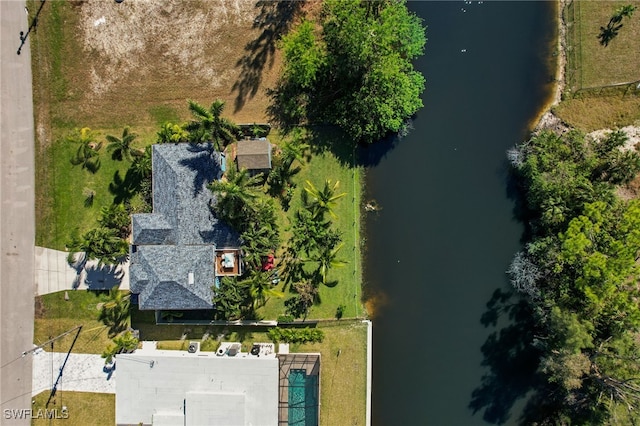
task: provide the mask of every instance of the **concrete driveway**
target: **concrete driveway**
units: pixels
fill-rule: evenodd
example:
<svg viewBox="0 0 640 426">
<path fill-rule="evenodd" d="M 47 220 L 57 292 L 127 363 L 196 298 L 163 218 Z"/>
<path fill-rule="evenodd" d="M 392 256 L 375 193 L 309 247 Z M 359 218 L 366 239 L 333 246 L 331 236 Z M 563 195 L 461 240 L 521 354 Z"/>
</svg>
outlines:
<svg viewBox="0 0 640 426">
<path fill-rule="evenodd" d="M 97 261 L 82 262 L 83 253 L 77 253 L 76 258 L 80 260 L 74 265 L 69 265 L 66 252 L 40 247 L 35 247 L 35 279 L 37 295 L 41 295 L 66 290 L 107 290 L 117 285 L 122 290 L 129 290 L 129 261 L 116 266 L 106 265 L 100 266 Z"/>
<path fill-rule="evenodd" d="M 72 391 L 106 393 L 115 394 L 115 368 L 111 370 L 105 369 L 104 359 L 100 355 L 94 354 L 72 354 L 69 357 L 58 385 L 57 391 Z M 67 353 L 39 351 L 33 354 L 33 369 L 32 396 L 44 391 L 50 391 L 57 378 Z"/>
</svg>

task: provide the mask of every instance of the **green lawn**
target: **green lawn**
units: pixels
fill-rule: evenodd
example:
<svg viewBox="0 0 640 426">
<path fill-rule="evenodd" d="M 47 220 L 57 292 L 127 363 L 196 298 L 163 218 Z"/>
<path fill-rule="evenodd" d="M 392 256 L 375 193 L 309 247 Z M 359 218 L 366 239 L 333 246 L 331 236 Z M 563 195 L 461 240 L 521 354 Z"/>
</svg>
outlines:
<svg viewBox="0 0 640 426">
<path fill-rule="evenodd" d="M 286 244 L 290 234 L 286 231 L 295 212 L 302 207 L 301 195 L 307 179 L 320 189 L 326 179 L 340 182 L 338 193 L 347 193 L 337 203 L 335 211 L 337 218 L 333 219 L 333 226 L 340 231 L 344 245 L 340 252 L 340 259 L 348 262 L 345 267 L 332 269 L 328 275 L 328 282 L 337 281 L 337 285 L 331 288 L 320 285 L 320 302 L 311 308 L 308 317 L 310 319 L 334 319 L 338 305 L 344 305 L 344 317 L 363 317 L 365 313 L 361 300 L 362 267 L 361 262 L 360 214 L 362 179 L 362 169 L 345 164 L 344 157 L 352 161 L 351 151 L 338 157 L 333 150 L 316 148 L 308 163 L 303 166 L 302 171 L 294 178 L 297 186 L 289 209 L 281 222 L 283 244 Z M 294 295 L 281 283 L 278 288 L 287 294 L 284 299 L 271 298 L 265 306 L 257 312 L 266 319 L 274 319 L 285 313 L 284 301 Z M 318 138 L 324 138 L 327 144 L 333 142 L 337 137 L 327 130 L 312 136 L 316 144 Z M 342 139 L 336 142 L 348 147 L 348 143 Z"/>
<path fill-rule="evenodd" d="M 102 322 L 98 320 L 100 304 L 107 299 L 107 292 L 100 293 L 82 290 L 72 291 L 67 292 L 69 297 L 68 301 L 64 299 L 64 291 L 36 297 L 36 314 L 34 322 L 34 344 L 40 344 L 67 331 L 79 325 L 84 326 L 73 349 L 73 353 L 95 353 L 100 354 L 112 342 L 108 336 L 108 329 Z M 57 352 L 64 352 L 68 350 L 75 336 L 74 332 L 54 342 L 53 350 Z M 50 345 L 44 350 L 51 350 Z"/>
<path fill-rule="evenodd" d="M 110 185 L 115 181 L 116 175 L 123 180 L 130 165 L 128 161 L 115 161 L 107 151 L 104 136 L 108 134 L 121 137 L 122 128 L 116 129 L 97 130 L 98 135 L 97 140 L 104 142 L 100 152 L 101 167 L 95 175 L 69 163 L 78 146 L 63 140 L 69 130 L 63 129 L 56 130 L 56 140 L 39 153 L 38 166 L 39 184 L 36 188 L 38 215 L 36 238 L 37 245 L 60 250 L 64 250 L 71 233 L 75 230 L 81 234 L 97 225 L 100 209 L 113 203 L 119 193 L 110 189 Z M 95 192 L 93 204 L 89 206 L 85 204 L 87 190 Z M 152 135 L 143 135 L 134 146 L 142 148 Z"/>
<path fill-rule="evenodd" d="M 640 10 L 640 0 L 613 0 L 611 1 L 572 1 L 565 14 L 570 24 L 568 33 L 570 50 L 568 55 L 569 63 L 569 71 L 575 70 L 577 77 L 570 82 L 572 90 L 616 84 L 620 83 L 638 81 L 640 65 L 640 56 L 637 52 L 640 38 L 640 20 L 638 16 L 638 11 L 630 18 L 624 18 L 622 22 L 623 26 L 619 31 L 617 36 L 606 46 L 601 45 L 598 36 L 600 32 L 600 28 L 606 26 L 616 9 L 624 5 L 636 5 Z"/>
<path fill-rule="evenodd" d="M 566 85 L 562 103 L 553 109 L 555 114 L 574 127 L 587 132 L 602 128 L 622 127 L 640 122 L 640 93 L 631 86 L 612 88 L 607 86 L 639 80 L 640 58 L 640 21 L 637 10 L 631 19 L 624 18 L 618 34 L 606 47 L 601 45 L 598 37 L 601 27 L 606 26 L 610 18 L 618 7 L 629 4 L 636 5 L 640 10 L 640 0 L 617 1 L 573 1 L 569 3 L 564 12 L 567 23 L 567 62 L 565 70 Z"/>
<path fill-rule="evenodd" d="M 115 423 L 115 395 L 111 394 L 82 392 L 58 391 L 48 405 L 46 405 L 50 395 L 50 391 L 44 391 L 33 398 L 34 402 L 32 406 L 34 417 L 38 417 L 38 413 L 44 414 L 45 409 L 54 415 L 58 415 L 59 419 L 34 418 L 31 423 L 34 426 L 56 425 L 61 426 L 85 426 L 89 424 L 93 426 L 113 426 Z M 63 415 L 62 406 L 67 407 L 67 414 Z"/>
</svg>

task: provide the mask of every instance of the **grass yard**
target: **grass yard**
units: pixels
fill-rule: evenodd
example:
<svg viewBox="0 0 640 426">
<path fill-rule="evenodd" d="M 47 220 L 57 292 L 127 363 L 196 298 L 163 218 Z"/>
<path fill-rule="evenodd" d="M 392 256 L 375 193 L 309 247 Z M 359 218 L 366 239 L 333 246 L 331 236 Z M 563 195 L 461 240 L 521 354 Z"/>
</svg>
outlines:
<svg viewBox="0 0 640 426">
<path fill-rule="evenodd" d="M 111 340 L 108 336 L 108 329 L 98 318 L 99 312 L 98 305 L 107 299 L 107 294 L 81 290 L 68 291 L 69 301 L 64 300 L 64 292 L 59 292 L 36 297 L 36 313 L 34 323 L 34 344 L 40 344 L 67 331 L 79 325 L 84 326 L 73 349 L 73 353 L 88 353 L 101 354 L 106 347 L 111 344 Z M 54 342 L 53 350 L 57 352 L 66 352 L 69 348 L 76 333 L 74 332 Z M 43 348 L 48 351 L 52 350 L 51 346 Z"/>
<path fill-rule="evenodd" d="M 640 0 L 615 1 L 573 1 L 567 14 L 568 18 L 574 17 L 574 21 L 569 29 L 569 39 L 572 52 L 568 57 L 578 59 L 570 62 L 569 66 L 578 69 L 578 77 L 573 83 L 573 90 L 611 85 L 639 80 L 640 56 L 638 52 L 640 36 L 640 20 L 638 16 L 638 11 L 630 18 L 624 18 L 622 22 L 623 26 L 616 37 L 606 47 L 601 45 L 598 37 L 601 27 L 606 27 L 609 20 L 619 6 L 634 5 L 640 9 Z"/>
<path fill-rule="evenodd" d="M 367 325 L 360 322 L 334 322 L 325 324 L 320 327 L 325 333 L 325 338 L 322 343 L 306 344 L 298 346 L 292 344 L 291 351 L 308 352 L 321 352 L 321 374 L 320 381 L 321 391 L 320 425 L 364 425 L 366 416 L 366 359 L 367 349 L 366 345 Z"/>
<path fill-rule="evenodd" d="M 360 212 L 362 180 L 362 169 L 350 167 L 344 164 L 344 158 L 348 158 L 353 153 L 346 153 L 338 157 L 333 150 L 316 149 L 309 161 L 295 178 L 297 186 L 289 209 L 281 223 L 283 244 L 286 244 L 290 234 L 286 231 L 295 212 L 302 207 L 301 195 L 308 179 L 319 189 L 327 178 L 340 183 L 337 193 L 346 193 L 346 195 L 337 201 L 335 212 L 337 218 L 333 218 L 334 227 L 341 230 L 344 245 L 340 252 L 340 259 L 348 262 L 345 267 L 331 269 L 328 275 L 328 282 L 338 282 L 334 287 L 320 286 L 320 303 L 315 304 L 309 311 L 308 319 L 330 319 L 336 317 L 336 310 L 339 305 L 344 305 L 343 317 L 364 317 L 365 313 L 362 303 L 361 285 L 362 279 L 361 263 Z M 257 312 L 266 319 L 274 319 L 285 313 L 284 301 L 296 293 L 290 293 L 283 282 L 278 288 L 286 293 L 285 299 L 271 298 L 266 305 Z M 347 146 L 343 140 L 335 140 L 337 136 L 326 131 L 312 134 L 312 141 L 322 137 L 325 143 L 342 143 Z"/>
<path fill-rule="evenodd" d="M 640 125 L 640 97 L 634 96 L 623 97 L 619 96 L 604 96 L 602 97 L 597 97 L 571 98 L 563 100 L 558 106 L 553 107 L 553 112 L 564 121 L 579 129 L 584 132 L 590 132 L 598 129 L 623 127 L 629 125 Z"/>
<path fill-rule="evenodd" d="M 636 5 L 640 11 L 640 1 L 579 1 L 573 0 L 564 11 L 567 24 L 567 62 L 565 71 L 566 87 L 561 104 L 553 108 L 554 113 L 564 121 L 583 131 L 588 132 L 596 129 L 622 127 L 640 123 L 640 92 L 632 86 L 613 87 L 603 87 L 639 80 L 640 58 L 640 19 L 637 12 L 630 18 L 624 18 L 618 34 L 606 47 L 600 44 L 598 37 L 601 27 L 606 27 L 610 18 L 618 7 L 629 4 Z"/>
<path fill-rule="evenodd" d="M 87 426 L 89 419 L 92 426 L 111 426 L 115 424 L 115 395 L 111 394 L 80 392 L 58 391 L 47 407 L 46 403 L 50 395 L 50 391 L 44 391 L 33 398 L 34 402 L 32 406 L 33 412 L 33 416 L 36 417 L 39 410 L 57 410 L 58 417 L 63 417 L 62 410 L 63 406 L 67 407 L 67 418 L 52 419 L 36 418 L 31 421 L 32 426 L 49 426 L 53 425 L 66 426 Z"/>
</svg>

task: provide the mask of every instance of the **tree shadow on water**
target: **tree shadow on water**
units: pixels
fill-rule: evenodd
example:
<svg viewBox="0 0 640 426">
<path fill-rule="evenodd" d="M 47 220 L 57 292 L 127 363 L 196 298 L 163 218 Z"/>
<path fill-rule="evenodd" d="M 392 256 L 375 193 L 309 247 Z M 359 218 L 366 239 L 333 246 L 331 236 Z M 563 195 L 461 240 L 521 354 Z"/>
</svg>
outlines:
<svg viewBox="0 0 640 426">
<path fill-rule="evenodd" d="M 483 420 L 492 424 L 501 425 L 510 420 L 514 406 L 521 399 L 527 399 L 536 388 L 539 380 L 536 373 L 538 368 L 540 352 L 532 345 L 535 331 L 533 316 L 530 306 L 512 291 L 497 289 L 487 304 L 487 311 L 482 315 L 481 322 L 485 327 L 493 327 L 497 330 L 490 334 L 481 349 L 484 358 L 481 364 L 489 370 L 481 378 L 481 384 L 472 391 L 469 407 L 475 414 L 483 409 Z M 506 324 L 501 328 L 497 329 L 501 324 Z"/>
<path fill-rule="evenodd" d="M 283 1 L 261 0 L 256 3 L 256 8 L 260 9 L 259 15 L 254 19 L 253 28 L 263 30 L 258 37 L 245 45 L 245 54 L 235 65 L 240 68 L 239 78 L 232 87 L 232 92 L 237 92 L 234 112 L 240 111 L 247 100 L 255 96 L 262 80 L 262 73 L 266 64 L 272 67 L 274 62 L 274 54 L 276 50 L 276 44 L 280 37 L 288 32 L 295 17 L 304 3 L 303 1 Z"/>
</svg>

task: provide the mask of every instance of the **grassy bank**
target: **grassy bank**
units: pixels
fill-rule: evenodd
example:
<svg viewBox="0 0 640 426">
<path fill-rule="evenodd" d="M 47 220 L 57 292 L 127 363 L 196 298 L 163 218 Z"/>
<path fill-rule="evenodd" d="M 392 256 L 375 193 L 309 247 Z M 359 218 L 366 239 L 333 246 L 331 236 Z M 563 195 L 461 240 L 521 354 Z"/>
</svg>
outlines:
<svg viewBox="0 0 640 426">
<path fill-rule="evenodd" d="M 640 91 L 632 84 L 623 85 L 623 83 L 639 82 L 640 76 L 636 73 L 640 66 L 640 53 L 638 49 L 638 40 L 640 40 L 640 20 L 637 13 L 629 19 L 625 18 L 617 36 L 611 40 L 607 46 L 601 45 L 599 37 L 601 27 L 605 27 L 616 10 L 621 6 L 631 4 L 640 8 L 640 1 L 569 1 L 564 11 L 567 30 L 565 51 L 567 58 L 565 73 L 566 85 L 562 103 L 554 108 L 554 112 L 567 123 L 583 131 L 590 131 L 602 128 L 612 128 L 635 124 L 640 121 Z"/>
</svg>

